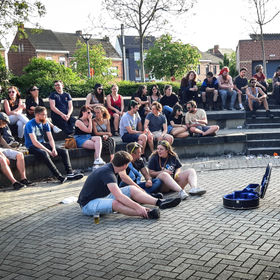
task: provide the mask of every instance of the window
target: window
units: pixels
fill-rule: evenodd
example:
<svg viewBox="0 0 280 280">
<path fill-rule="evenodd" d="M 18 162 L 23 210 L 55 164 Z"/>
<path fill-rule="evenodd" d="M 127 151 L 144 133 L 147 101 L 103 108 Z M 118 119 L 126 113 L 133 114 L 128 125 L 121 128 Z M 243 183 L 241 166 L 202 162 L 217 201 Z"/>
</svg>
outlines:
<svg viewBox="0 0 280 280">
<path fill-rule="evenodd" d="M 140 69 L 135 69 L 135 80 L 140 80 L 141 76 L 140 78 Z"/>
<path fill-rule="evenodd" d="M 205 70 L 207 74 L 210 70 L 210 68 L 208 64 L 206 67 L 206 70 Z"/>
<path fill-rule="evenodd" d="M 213 67 L 213 74 L 216 75 L 217 73 L 217 66 L 215 64 Z"/>
<path fill-rule="evenodd" d="M 140 59 L 140 52 L 134 52 L 134 61 L 139 61 Z"/>
<path fill-rule="evenodd" d="M 117 78 L 118 74 L 118 67 L 116 66 L 112 67 L 110 67 L 109 72 L 112 76 L 116 76 Z"/>
<path fill-rule="evenodd" d="M 200 75 L 200 65 L 198 65 L 197 68 L 197 74 Z"/>
<path fill-rule="evenodd" d="M 52 56 L 46 56 L 46 60 L 53 60 Z"/>
<path fill-rule="evenodd" d="M 59 57 L 59 64 L 61 65 L 65 65 L 65 61 L 66 61 L 64 56 L 60 56 L 62 57 Z"/>
<path fill-rule="evenodd" d="M 18 47 L 18 52 L 24 52 L 24 45 L 23 44 L 19 44 Z"/>
</svg>

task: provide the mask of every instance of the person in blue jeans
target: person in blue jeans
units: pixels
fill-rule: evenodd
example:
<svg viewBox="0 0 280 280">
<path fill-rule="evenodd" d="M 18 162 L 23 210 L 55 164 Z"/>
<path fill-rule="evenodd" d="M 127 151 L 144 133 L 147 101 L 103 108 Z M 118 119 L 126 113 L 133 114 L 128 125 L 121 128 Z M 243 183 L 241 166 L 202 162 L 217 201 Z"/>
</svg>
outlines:
<svg viewBox="0 0 280 280">
<path fill-rule="evenodd" d="M 128 165 L 126 172 L 131 179 L 139 186 L 148 193 L 155 197 L 160 198 L 164 196 L 160 193 L 159 193 L 162 183 L 160 179 L 156 178 L 152 179 L 148 172 L 148 170 L 141 155 L 143 147 L 139 143 L 135 142 L 132 142 L 128 144 L 127 143 L 126 148 L 127 152 L 132 156 L 132 160 Z M 120 182 L 120 187 L 122 187 L 126 185 L 124 182 Z M 145 179 L 146 180 L 141 182 L 142 174 Z"/>
<path fill-rule="evenodd" d="M 224 67 L 220 72 L 218 78 L 217 78 L 219 86 L 219 93 L 221 97 L 222 101 L 222 110 L 225 110 L 226 108 L 226 101 L 228 96 L 231 98 L 230 103 L 229 110 L 233 110 L 235 109 L 234 107 L 237 95 L 237 92 L 233 89 L 234 87 L 232 78 L 229 74 L 229 69 L 228 67 Z"/>
</svg>

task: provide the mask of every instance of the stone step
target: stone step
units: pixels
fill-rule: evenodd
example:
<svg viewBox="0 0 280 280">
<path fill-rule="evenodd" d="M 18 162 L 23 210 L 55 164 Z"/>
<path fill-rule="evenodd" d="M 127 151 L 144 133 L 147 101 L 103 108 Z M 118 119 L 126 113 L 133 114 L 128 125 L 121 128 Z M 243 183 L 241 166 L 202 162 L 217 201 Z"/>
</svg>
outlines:
<svg viewBox="0 0 280 280">
<path fill-rule="evenodd" d="M 279 146 L 277 147 L 270 147 L 264 148 L 266 147 L 254 148 L 248 148 L 247 150 L 247 154 L 250 155 L 250 154 L 255 155 L 261 155 L 259 154 L 265 155 L 265 154 L 269 155 L 273 155 L 275 153 L 280 154 L 280 148 Z"/>
<path fill-rule="evenodd" d="M 267 148 L 278 147 L 280 144 L 280 140 L 278 139 L 268 139 L 262 140 L 258 139 L 260 140 L 247 140 L 247 148 L 260 148 L 264 147 Z"/>
<path fill-rule="evenodd" d="M 264 132 L 260 133 L 262 132 L 247 133 L 247 141 L 250 140 L 256 140 L 261 139 L 259 140 L 268 139 L 280 139 L 280 131 L 278 132 Z"/>
<path fill-rule="evenodd" d="M 255 124 L 246 124 L 246 128 L 251 129 L 263 129 L 276 128 L 280 128 L 280 123 L 259 123 Z"/>
<path fill-rule="evenodd" d="M 280 117 L 269 118 L 267 117 L 256 117 L 255 119 L 251 119 L 251 118 L 246 119 L 246 124 L 251 124 L 268 123 L 280 123 Z"/>
</svg>

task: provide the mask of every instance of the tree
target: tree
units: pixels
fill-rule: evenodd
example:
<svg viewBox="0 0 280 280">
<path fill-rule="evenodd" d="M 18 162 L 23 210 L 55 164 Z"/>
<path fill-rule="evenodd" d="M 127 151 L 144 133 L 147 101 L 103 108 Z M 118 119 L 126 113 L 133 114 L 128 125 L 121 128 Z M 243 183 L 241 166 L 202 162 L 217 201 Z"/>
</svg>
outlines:
<svg viewBox="0 0 280 280">
<path fill-rule="evenodd" d="M 139 36 L 140 61 L 141 79 L 143 83 L 145 76 L 144 65 L 143 48 L 143 44 L 145 35 L 150 31 L 155 30 L 162 30 L 163 26 L 167 24 L 169 19 L 172 14 L 180 15 L 185 13 L 191 9 L 195 0 L 125 0 L 103 0 L 106 7 L 112 18 L 116 18 L 128 28 L 136 30 Z"/>
<path fill-rule="evenodd" d="M 165 78 L 169 79 L 174 76 L 176 78 L 180 78 L 188 71 L 196 67 L 199 63 L 200 54 L 197 48 L 189 45 L 190 44 L 184 44 L 180 41 L 172 41 L 172 35 L 164 34 L 155 42 L 154 46 L 149 49 L 145 61 L 145 67 L 156 79 L 160 79 Z"/>
<path fill-rule="evenodd" d="M 223 60 L 224 61 L 219 63 L 220 69 L 221 69 L 226 66 L 228 67 L 230 71 L 229 74 L 233 77 L 237 76 L 238 74 L 238 72 L 236 68 L 236 54 L 237 53 L 233 52 L 229 55 L 229 58 L 227 54 L 224 54 Z"/>
<path fill-rule="evenodd" d="M 113 79 L 113 71 L 111 70 L 112 64 L 111 60 L 106 57 L 106 54 L 101 44 L 89 46 L 90 68 L 94 69 L 94 76 L 95 80 L 102 80 L 107 81 Z M 86 78 L 88 73 L 87 51 L 87 47 L 85 43 L 78 41 L 76 46 L 77 48 L 75 52 L 71 61 L 71 65 L 74 72 L 78 73 L 82 78 Z"/>
<path fill-rule="evenodd" d="M 72 69 L 58 63 L 54 61 L 43 59 L 45 58 L 39 58 L 33 57 L 30 62 L 23 70 L 24 74 L 14 79 L 13 83 L 20 88 L 22 92 L 25 92 L 31 85 L 36 84 L 40 89 L 40 91 L 44 97 L 48 96 L 53 89 L 53 84 L 54 80 L 62 80 L 65 86 L 71 86 L 74 84 L 85 83 L 78 76 L 77 74 L 73 73 Z"/>
<path fill-rule="evenodd" d="M 5 60 L 4 57 L 0 54 L 0 87 L 3 91 L 7 86 L 9 82 L 10 76 L 11 78 L 11 74 L 7 69 L 5 64 Z M 1 94 L 1 89 L 0 92 Z"/>
<path fill-rule="evenodd" d="M 12 28 L 18 27 L 20 32 L 21 32 L 22 36 L 27 36 L 22 25 L 27 22 L 35 24 L 36 28 L 40 25 L 37 23 L 32 22 L 37 16 L 42 17 L 46 12 L 45 6 L 39 1 L 35 0 L 0 0 L 0 38 L 5 38 L 6 35 L 10 33 Z"/>
<path fill-rule="evenodd" d="M 264 73 L 267 74 L 266 65 L 265 49 L 264 42 L 263 31 L 263 27 L 274 20 L 279 14 L 280 12 L 278 2 L 277 0 L 276 4 L 274 8 L 270 0 L 249 0 L 249 1 L 253 6 L 255 8 L 256 14 L 255 25 L 256 23 L 258 27 L 260 32 L 259 39 L 261 42 L 262 51 L 263 63 Z M 272 13 L 270 12 L 273 11 Z"/>
</svg>

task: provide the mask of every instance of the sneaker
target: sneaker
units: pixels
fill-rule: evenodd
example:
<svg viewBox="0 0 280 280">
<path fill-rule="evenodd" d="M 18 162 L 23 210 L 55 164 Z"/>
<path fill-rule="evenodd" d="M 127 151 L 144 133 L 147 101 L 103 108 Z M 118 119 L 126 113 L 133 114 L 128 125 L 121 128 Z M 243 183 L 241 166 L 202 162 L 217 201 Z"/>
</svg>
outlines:
<svg viewBox="0 0 280 280">
<path fill-rule="evenodd" d="M 20 146 L 20 143 L 16 141 L 12 141 L 9 143 L 7 144 L 12 148 L 16 148 Z"/>
<path fill-rule="evenodd" d="M 163 200 L 159 199 L 157 205 L 158 205 L 160 209 L 165 209 L 175 207 L 180 204 L 181 200 L 182 199 L 178 197 L 176 198 L 165 199 Z"/>
<path fill-rule="evenodd" d="M 160 217 L 160 213 L 159 209 L 155 208 L 151 210 L 148 212 L 148 218 L 151 219 L 159 219 Z"/>
<path fill-rule="evenodd" d="M 183 190 L 182 189 L 179 193 L 179 195 L 182 201 L 183 200 L 184 200 L 188 198 L 188 194 Z"/>
<path fill-rule="evenodd" d="M 94 165 L 102 165 L 106 164 L 103 160 L 102 158 L 97 158 L 96 160 L 95 158 Z"/>
<path fill-rule="evenodd" d="M 160 193 L 151 193 L 150 195 L 155 198 L 162 199 L 163 199 L 163 194 L 159 192 Z"/>
<path fill-rule="evenodd" d="M 33 186 L 36 184 L 34 183 L 30 181 L 29 182 L 26 178 L 22 180 L 21 179 L 20 183 L 27 186 Z"/>
<path fill-rule="evenodd" d="M 67 179 L 72 180 L 78 180 L 84 177 L 85 176 L 81 173 L 77 172 L 73 172 L 69 174 L 67 174 Z"/>
<path fill-rule="evenodd" d="M 95 163 L 92 167 L 92 172 L 102 166 L 100 165 L 95 165 Z"/>
<path fill-rule="evenodd" d="M 205 190 L 198 188 L 191 188 L 189 192 L 189 194 L 193 196 L 196 195 L 202 195 L 206 193 L 206 190 Z"/>
<path fill-rule="evenodd" d="M 242 104 L 239 104 L 240 110 L 242 111 L 246 110 L 245 109 Z"/>
<path fill-rule="evenodd" d="M 57 178 L 60 182 L 62 184 L 66 182 L 67 181 L 67 177 L 59 176 Z"/>
<path fill-rule="evenodd" d="M 56 126 L 53 127 L 53 132 L 56 133 L 60 133 L 62 130 Z"/>
<path fill-rule="evenodd" d="M 16 181 L 17 182 L 13 183 L 13 188 L 16 190 L 20 190 L 22 188 L 26 188 L 26 185 L 25 185 L 21 183 Z"/>
</svg>

